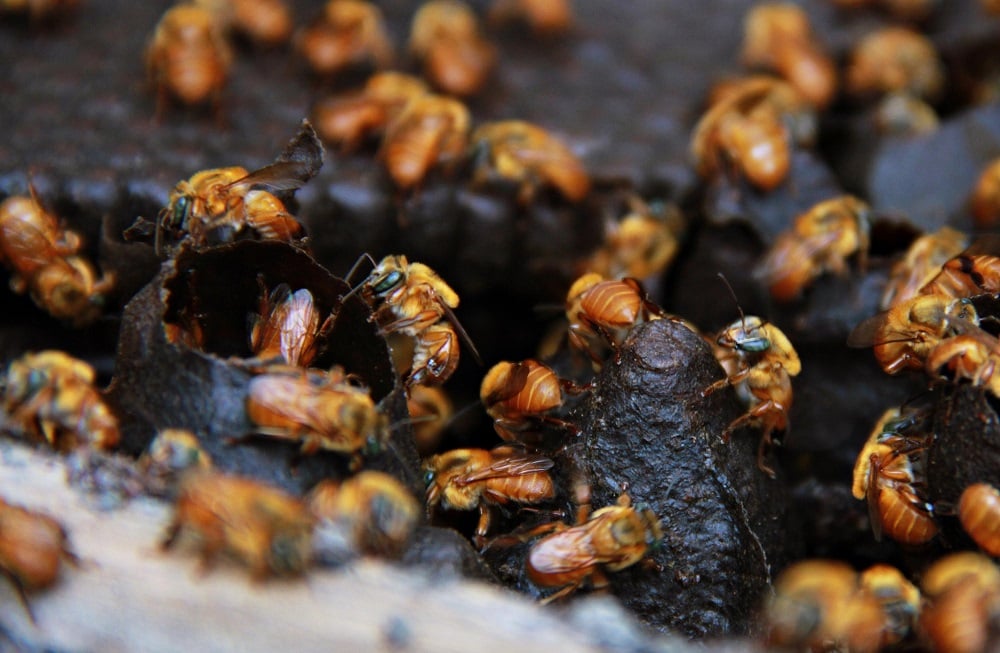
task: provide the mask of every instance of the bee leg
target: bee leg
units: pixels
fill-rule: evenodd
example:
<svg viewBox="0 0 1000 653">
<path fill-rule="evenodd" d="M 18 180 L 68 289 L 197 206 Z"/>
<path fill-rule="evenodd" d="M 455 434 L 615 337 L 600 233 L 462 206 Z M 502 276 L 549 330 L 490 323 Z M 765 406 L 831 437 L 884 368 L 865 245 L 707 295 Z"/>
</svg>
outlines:
<svg viewBox="0 0 1000 653">
<path fill-rule="evenodd" d="M 37 620 L 29 601 L 25 587 L 15 575 L 5 569 L 0 568 L 0 574 L 9 579 L 15 590 L 22 605 L 32 624 L 37 625 Z"/>
<path fill-rule="evenodd" d="M 771 434 L 770 429 L 767 429 L 760 439 L 758 444 L 757 457 L 757 464 L 759 469 L 773 479 L 777 478 L 773 468 L 768 465 L 765 461 L 765 457 L 772 447 L 773 441 Z"/>
<path fill-rule="evenodd" d="M 701 391 L 701 397 L 704 398 L 732 384 L 730 378 L 726 377 L 711 384 Z"/>
<path fill-rule="evenodd" d="M 182 529 L 181 523 L 175 520 L 169 525 L 164 538 L 160 541 L 159 545 L 160 551 L 165 551 L 173 547 Z"/>
<path fill-rule="evenodd" d="M 539 602 L 540 605 L 546 605 L 563 598 L 578 589 L 584 580 L 582 579 L 570 584 L 556 592 L 543 598 Z"/>
<path fill-rule="evenodd" d="M 477 548 L 482 550 L 486 542 L 485 536 L 489 529 L 490 519 L 491 517 L 489 509 L 484 503 L 480 503 L 479 508 L 480 515 L 475 534 L 474 541 Z"/>
</svg>

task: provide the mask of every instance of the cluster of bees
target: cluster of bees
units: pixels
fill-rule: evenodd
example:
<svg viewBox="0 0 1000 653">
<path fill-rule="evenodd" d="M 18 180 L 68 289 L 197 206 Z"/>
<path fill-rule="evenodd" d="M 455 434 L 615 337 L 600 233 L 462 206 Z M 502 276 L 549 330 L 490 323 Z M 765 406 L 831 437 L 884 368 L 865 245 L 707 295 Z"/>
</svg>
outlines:
<svg viewBox="0 0 1000 653">
<path fill-rule="evenodd" d="M 398 557 L 420 521 L 420 504 L 394 477 L 359 468 L 388 442 L 390 424 L 362 380 L 339 367 L 313 369 L 338 313 L 321 311 L 309 289 L 259 277 L 259 305 L 248 328 L 246 413 L 254 429 L 249 436 L 292 442 L 304 457 L 325 451 L 350 457 L 353 476 L 323 482 L 302 500 L 254 480 L 218 473 L 194 433 L 166 429 L 158 434 L 138 463 L 151 492 L 173 496 L 176 508 L 161 546 L 194 539 L 207 566 L 222 552 L 244 562 L 255 577 L 302 573 L 317 558 L 317 541 L 333 531 L 360 552 Z M 442 386 L 458 367 L 461 345 L 479 357 L 454 313 L 460 297 L 432 268 L 401 255 L 385 255 L 352 290 L 369 306 L 374 323 L 391 344 L 423 453 L 426 510 L 479 511 L 472 541 L 481 548 L 531 540 L 524 573 L 553 602 L 584 586 L 603 588 L 612 573 L 644 561 L 664 536 L 658 516 L 623 492 L 616 504 L 592 510 L 585 482 L 572 490 L 577 509 L 573 523 L 556 520 L 488 540 L 494 508 L 551 504 L 562 493 L 553 475 L 557 448 L 581 432 L 565 412 L 571 398 L 590 390 L 539 359 L 497 362 L 483 377 L 479 398 L 502 445 L 434 453 L 435 439 L 452 411 Z M 517 120 L 471 127 L 470 112 L 459 99 L 479 92 L 497 58 L 470 8 L 454 0 L 427 2 L 414 16 L 409 47 L 427 80 L 391 70 L 396 54 L 377 6 L 358 0 L 330 0 L 322 14 L 295 35 L 295 48 L 319 77 L 336 77 L 360 66 L 377 69 L 361 88 L 320 99 L 312 112 L 322 139 L 350 152 L 380 138 L 379 156 L 398 189 L 415 191 L 433 168 L 471 161 L 474 184 L 499 179 L 516 184 L 518 204 L 529 205 L 544 186 L 576 204 L 591 193 L 590 177 L 568 147 L 540 127 Z M 780 575 L 767 611 L 769 644 L 818 650 L 875 651 L 909 641 L 918 630 L 940 651 L 982 651 L 1000 609 L 1000 572 L 986 556 L 968 553 L 945 557 L 923 573 L 920 591 L 898 570 L 879 564 L 859 574 L 843 563 L 807 560 Z M 837 69 L 797 5 L 768 3 L 756 6 L 747 17 L 743 64 L 768 73 L 719 84 L 691 138 L 691 154 L 699 175 L 748 183 L 757 192 L 773 191 L 787 180 L 793 149 L 814 144 L 818 115 L 837 94 Z M 871 348 L 887 374 L 921 369 L 933 380 L 970 384 L 998 397 L 1000 342 L 972 300 L 1000 292 L 997 249 L 945 227 L 916 239 L 891 272 L 879 314 L 857 326 L 849 344 Z M 640 279 L 660 276 L 678 251 L 682 219 L 633 195 L 621 219 L 609 221 L 605 243 L 584 262 L 564 301 L 568 348 L 599 371 L 641 324 L 665 318 L 696 327 L 667 313 L 646 294 Z M 304 137 L 270 165 L 252 172 L 238 166 L 202 171 L 177 184 L 155 222 L 137 220 L 131 237 L 151 240 L 157 254 L 170 257 L 182 248 L 203 249 L 245 237 L 283 241 L 305 249 L 304 229 L 281 198 L 317 174 L 317 146 Z M 225 33 L 236 32 L 267 48 L 293 39 L 292 18 L 280 0 L 193 0 L 167 10 L 148 48 L 147 63 L 162 107 L 170 97 L 185 104 L 218 103 L 232 57 Z M 82 240 L 47 211 L 33 193 L 0 204 L 0 256 L 11 272 L 11 287 L 76 327 L 94 320 L 114 282 L 81 256 Z M 95 386 L 93 369 L 60 351 L 26 355 L 10 364 L 3 382 L 4 428 L 63 452 L 82 446 L 112 451 L 121 439 L 117 419 Z M 873 530 L 907 545 L 922 545 L 938 534 L 934 505 L 926 495 L 927 414 L 903 405 L 885 411 L 857 459 L 851 490 L 868 503 Z M 743 426 L 761 429 L 757 467 L 775 477 L 766 455 L 787 424 L 801 362 L 789 338 L 775 325 L 738 308 L 739 318 L 706 338 L 724 374 L 703 396 L 731 387 L 746 409 L 719 434 L 724 441 Z M 822 201 L 795 218 L 761 259 L 754 274 L 777 302 L 795 302 L 821 276 L 867 269 L 873 211 L 861 198 L 845 195 Z M 941 61 L 927 39 L 910 28 L 894 27 L 871 34 L 850 55 L 843 78 L 849 96 L 880 99 L 875 120 L 886 133 L 921 133 L 937 127 L 932 104 L 945 86 Z M 26 593 L 54 584 L 62 561 L 75 561 L 62 528 L 52 518 L 0 501 L 0 571 L 11 579 L 30 613 Z M 970 536 L 990 556 L 1000 556 L 1000 493 L 988 483 L 976 483 L 963 492 L 956 513 Z M 494 20 L 522 19 L 541 35 L 561 33 L 572 20 L 563 2 L 500 0 L 490 14 Z M 978 227 L 992 226 L 1000 213 L 1000 163 L 984 171 L 970 203 Z M 194 309 L 164 327 L 167 339 L 180 347 L 205 348 L 202 318 Z M 926 17 L 934 4 L 925 0 L 836 1 L 844 9 L 874 4 L 910 20 Z"/>
</svg>

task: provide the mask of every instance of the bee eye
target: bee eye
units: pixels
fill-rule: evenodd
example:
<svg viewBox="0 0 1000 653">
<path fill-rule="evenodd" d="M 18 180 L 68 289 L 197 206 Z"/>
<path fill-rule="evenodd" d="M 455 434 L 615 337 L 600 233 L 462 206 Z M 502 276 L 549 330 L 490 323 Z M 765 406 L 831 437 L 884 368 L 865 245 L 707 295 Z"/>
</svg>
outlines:
<svg viewBox="0 0 1000 653">
<path fill-rule="evenodd" d="M 41 371 L 33 368 L 28 375 L 28 385 L 31 391 L 36 391 L 45 385 L 46 375 Z"/>
<path fill-rule="evenodd" d="M 367 456 L 377 455 L 381 450 L 381 445 L 377 437 L 371 436 L 366 440 L 363 453 Z"/>
<path fill-rule="evenodd" d="M 172 212 L 170 216 L 170 226 L 174 228 L 182 227 L 186 222 L 190 209 L 191 201 L 189 197 L 185 195 L 177 199 L 174 203 Z"/>
<path fill-rule="evenodd" d="M 423 476 L 423 479 L 425 486 L 429 486 L 434 483 L 436 477 L 436 473 L 432 470 L 426 470 Z"/>
<path fill-rule="evenodd" d="M 765 337 L 759 337 L 757 338 L 749 338 L 741 340 L 737 342 L 737 347 L 744 351 L 756 353 L 767 351 L 771 346 L 771 341 Z"/>
<path fill-rule="evenodd" d="M 390 291 L 401 283 L 403 275 L 401 271 L 397 270 L 393 270 L 380 279 L 376 280 L 372 287 L 376 294 L 382 294 Z"/>
</svg>

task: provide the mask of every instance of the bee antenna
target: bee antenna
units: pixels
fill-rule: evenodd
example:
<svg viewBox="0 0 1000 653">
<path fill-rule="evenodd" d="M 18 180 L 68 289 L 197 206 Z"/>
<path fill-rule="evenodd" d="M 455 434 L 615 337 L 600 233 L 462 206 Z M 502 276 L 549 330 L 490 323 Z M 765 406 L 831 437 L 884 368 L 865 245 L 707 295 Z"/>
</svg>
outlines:
<svg viewBox="0 0 1000 653">
<path fill-rule="evenodd" d="M 364 252 L 358 258 L 349 270 L 344 279 L 346 283 L 350 284 L 352 278 L 363 261 L 366 260 L 370 263 L 373 268 L 376 267 L 376 263 L 370 253 Z"/>
<path fill-rule="evenodd" d="M 744 332 L 746 331 L 745 315 L 740 304 L 733 288 L 725 275 L 721 272 L 717 272 L 717 276 L 721 279 L 736 305 Z"/>
</svg>

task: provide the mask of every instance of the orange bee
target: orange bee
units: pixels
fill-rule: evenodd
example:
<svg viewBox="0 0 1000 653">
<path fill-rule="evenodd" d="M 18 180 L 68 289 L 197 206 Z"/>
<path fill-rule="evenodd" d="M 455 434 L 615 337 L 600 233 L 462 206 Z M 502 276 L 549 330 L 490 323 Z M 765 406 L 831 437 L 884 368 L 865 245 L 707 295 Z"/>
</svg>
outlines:
<svg viewBox="0 0 1000 653">
<path fill-rule="evenodd" d="M 181 4 L 168 9 L 161 18 L 146 51 L 146 66 L 148 76 L 157 93 L 156 116 L 162 115 L 170 96 L 187 105 L 195 105 L 210 101 L 218 110 L 232 59 L 232 52 L 221 32 L 219 22 L 211 11 L 197 5 Z"/>
<path fill-rule="evenodd" d="M 929 354 L 926 364 L 926 370 L 933 379 L 941 376 L 941 370 L 946 369 L 953 373 L 955 380 L 968 379 L 975 387 L 983 387 L 995 396 L 1000 396 L 1000 374 L 994 375 L 1000 362 L 1000 340 L 984 331 L 977 330 L 970 333 L 956 335 L 943 340 Z"/>
<path fill-rule="evenodd" d="M 144 476 L 147 490 L 156 495 L 165 495 L 170 494 L 182 474 L 193 469 L 212 469 L 212 457 L 203 449 L 196 435 L 189 431 L 181 429 L 164 429 L 155 436 L 138 460 L 138 467 Z"/>
<path fill-rule="evenodd" d="M 162 550 L 173 547 L 185 533 L 196 535 L 201 548 L 201 567 L 207 571 L 220 551 L 228 553 L 249 567 L 254 578 L 262 579 L 272 574 L 287 575 L 303 573 L 311 558 L 311 545 L 314 520 L 303 502 L 279 490 L 252 479 L 225 475 L 212 471 L 195 471 L 184 476 L 178 490 L 173 517 L 161 546 Z"/>
<path fill-rule="evenodd" d="M 33 186 L 29 185 L 30 197 L 12 196 L 0 203 L 0 259 L 12 272 L 10 283 L 11 290 L 18 294 L 29 292 L 35 304 L 58 319 L 65 320 L 74 326 L 85 326 L 98 318 L 104 306 L 107 294 L 114 288 L 115 276 L 108 272 L 100 278 L 90 262 L 78 254 L 83 244 L 77 233 L 61 227 L 58 219 L 43 207 Z"/>
<path fill-rule="evenodd" d="M 429 93 L 429 89 L 422 80 L 407 74 L 389 71 L 375 74 L 367 82 L 362 90 L 353 94 L 332 96 L 319 101 L 313 108 L 312 117 L 319 135 L 325 142 L 339 144 L 344 152 L 354 151 L 370 136 L 384 130 L 387 124 L 391 122 L 411 99 Z"/>
<path fill-rule="evenodd" d="M 921 606 L 921 597 L 919 589 L 903 576 L 901 572 L 894 567 L 883 564 L 876 564 L 867 569 L 859 575 L 859 585 L 861 592 L 875 599 L 881 606 L 885 619 L 879 644 L 880 649 L 900 642 L 912 632 Z"/>
<path fill-rule="evenodd" d="M 944 653 L 976 653 L 987 650 L 991 638 L 996 636 L 996 616 L 1000 609 L 1000 573 L 992 560 L 978 553 L 964 552 L 949 555 L 936 561 L 925 573 L 922 580 L 923 594 L 929 600 L 920 615 L 920 623 L 935 650 Z"/>
<path fill-rule="evenodd" d="M 947 261 L 941 268 L 940 272 L 920 290 L 920 294 L 935 295 L 947 298 L 967 298 L 985 294 L 997 294 L 1000 290 L 1000 257 L 989 254 L 977 254 L 967 251 Z"/>
<path fill-rule="evenodd" d="M 588 273 L 578 278 L 568 290 L 566 302 L 566 316 L 569 323 L 569 342 L 576 349 L 587 353 L 598 367 L 602 363 L 605 344 L 616 350 L 620 347 L 631 331 L 637 325 L 663 317 L 661 308 L 651 301 L 636 279 L 607 280 L 597 273 Z"/>
<path fill-rule="evenodd" d="M 560 522 L 544 527 L 554 531 L 531 545 L 525 565 L 528 576 L 534 584 L 542 588 L 559 588 L 556 592 L 544 598 L 541 603 L 548 603 L 568 595 L 586 583 L 597 590 L 609 585 L 604 571 L 616 572 L 642 561 L 663 539 L 662 526 L 653 511 L 643 506 L 632 506 L 628 494 L 622 494 L 615 505 L 599 509 L 591 514 L 588 506 L 581 506 L 575 527 Z"/>
<path fill-rule="evenodd" d="M 501 24 L 513 21 L 521 22 L 527 25 L 536 36 L 548 38 L 565 33 L 572 27 L 574 20 L 572 4 L 570 0 L 494 0 L 489 12 L 488 18 L 491 23 Z"/>
<path fill-rule="evenodd" d="M 823 560 L 806 560 L 788 566 L 774 582 L 774 593 L 766 608 L 767 642 L 770 646 L 801 650 L 822 650 L 833 649 L 867 653 L 874 653 L 878 650 L 886 622 L 886 617 L 877 599 L 858 588 L 858 573 L 842 562 Z"/>
<path fill-rule="evenodd" d="M 426 505 L 429 511 L 439 504 L 445 509 L 470 510 L 478 507 L 480 516 L 475 535 L 477 545 L 482 545 L 490 523 L 490 507 L 509 503 L 536 504 L 555 498 L 555 486 L 548 472 L 554 465 L 554 461 L 539 455 L 528 454 L 516 447 L 505 445 L 490 450 L 478 449 L 457 449 L 427 458 L 424 463 L 424 478 L 427 489 Z"/>
<path fill-rule="evenodd" d="M 394 58 L 393 46 L 386 29 L 382 12 L 375 4 L 362 0 L 328 0 L 322 14 L 296 36 L 296 48 L 315 74 L 322 76 L 331 76 L 352 68 L 362 66 L 373 66 L 380 69 L 390 66 Z"/>
<path fill-rule="evenodd" d="M 870 520 L 876 540 L 880 540 L 883 532 L 898 542 L 911 545 L 923 544 L 933 538 L 938 532 L 931 505 L 922 498 L 917 489 L 917 477 L 922 469 L 919 461 L 913 461 L 912 454 L 919 450 L 920 445 L 907 447 L 902 441 L 901 431 L 904 425 L 899 419 L 899 410 L 891 409 L 882 416 L 857 459 L 853 474 L 852 492 L 855 498 L 868 500 Z"/>
<path fill-rule="evenodd" d="M 293 27 L 293 19 L 289 6 L 282 0 L 194 0 L 193 4 L 204 7 L 213 13 L 220 25 L 228 31 L 234 31 L 246 37 L 255 44 L 265 47 L 275 47 L 286 43 L 290 38 Z"/>
<path fill-rule="evenodd" d="M 587 272 L 594 272 L 608 278 L 630 277 L 644 279 L 662 274 L 679 251 L 680 237 L 684 227 L 680 210 L 674 205 L 660 206 L 655 209 L 633 195 L 628 201 L 629 211 L 619 220 L 610 220 L 605 223 L 605 237 L 603 246 L 591 255 L 584 265 Z"/>
<path fill-rule="evenodd" d="M 870 206 L 853 196 L 846 195 L 820 202 L 796 218 L 792 228 L 780 234 L 759 265 L 756 274 L 766 280 L 773 298 L 778 301 L 789 301 L 794 299 L 820 275 L 829 271 L 842 276 L 847 272 L 847 258 L 857 253 L 860 267 L 865 268 L 869 243 Z"/>
<path fill-rule="evenodd" d="M 375 471 L 363 471 L 341 482 L 327 480 L 320 483 L 310 492 L 307 502 L 321 529 L 324 525 L 343 530 L 355 548 L 367 553 L 395 557 L 401 554 L 413 533 L 420 518 L 420 504 L 399 481 L 387 474 Z"/>
<path fill-rule="evenodd" d="M 430 0 L 422 5 L 413 17 L 410 39 L 410 49 L 416 57 L 422 60 L 426 76 L 435 87 L 446 94 L 462 97 L 473 95 L 481 89 L 487 80 L 496 62 L 496 50 L 480 33 L 477 17 L 469 6 L 459 0 Z"/>
<path fill-rule="evenodd" d="M 407 397 L 407 402 L 410 418 L 413 423 L 413 434 L 418 453 L 425 456 L 435 450 L 448 423 L 454 413 L 454 406 L 448 394 L 441 387 L 420 385 L 409 386 Z"/>
<path fill-rule="evenodd" d="M 846 86 L 852 94 L 860 96 L 898 92 L 906 92 L 924 99 L 933 99 L 939 95 L 944 86 L 944 70 L 933 44 L 926 36 L 906 27 L 894 26 L 881 29 L 868 35 L 858 43 L 851 55 L 846 74 Z"/>
<path fill-rule="evenodd" d="M 352 466 L 360 465 L 360 454 L 378 454 L 388 436 L 387 418 L 378 410 L 367 389 L 353 385 L 338 367 L 326 373 L 298 368 L 271 366 L 268 373 L 255 376 L 250 382 L 246 408 L 249 419 L 254 425 L 254 433 L 268 437 L 301 442 L 301 455 L 311 455 L 321 450 L 353 455 Z M 246 438 L 236 438 L 235 443 Z"/>
<path fill-rule="evenodd" d="M 291 366 L 307 367 L 318 353 L 320 340 L 328 334 L 333 325 L 332 314 L 321 325 L 319 309 L 315 306 L 311 292 L 307 289 L 299 289 L 293 293 L 286 283 L 278 284 L 269 295 L 261 277 L 257 277 L 262 290 L 259 313 L 251 316 L 250 348 L 255 357 L 264 361 L 279 360 Z"/>
<path fill-rule="evenodd" d="M 815 38 L 807 15 L 801 7 L 791 3 L 769 2 L 755 6 L 745 17 L 742 59 L 745 65 L 762 67 L 775 70 L 800 92 L 803 97 L 819 109 L 829 104 L 836 92 L 837 78 L 834 62 L 823 50 Z"/>
<path fill-rule="evenodd" d="M 961 253 L 968 245 L 968 238 L 964 233 L 946 226 L 935 232 L 921 236 L 913 241 L 901 260 L 894 264 L 890 272 L 889 280 L 881 300 L 881 308 L 885 310 L 912 298 L 938 274 L 944 264 Z"/>
<path fill-rule="evenodd" d="M 539 432 L 544 426 L 551 425 L 577 434 L 580 430 L 572 423 L 546 414 L 559 408 L 564 402 L 564 391 L 576 394 L 584 390 L 570 381 L 559 378 L 551 368 L 533 358 L 515 363 L 504 361 L 496 364 L 488 371 L 481 384 L 480 397 L 488 413 L 494 420 L 494 427 L 498 435 L 505 441 L 530 442 L 541 436 Z"/>
<path fill-rule="evenodd" d="M 754 425 L 762 427 L 763 431 L 758 448 L 757 461 L 759 469 L 773 478 L 776 472 L 763 461 L 766 451 L 773 443 L 772 432 L 786 430 L 793 396 L 790 378 L 800 374 L 801 363 L 797 353 L 784 333 L 777 327 L 755 316 L 743 316 L 719 332 L 713 344 L 713 352 L 727 376 L 702 391 L 702 397 L 728 386 L 733 386 L 739 399 L 749 408 L 746 413 L 732 421 L 723 432 L 722 437 L 727 443 L 732 432 L 743 425 Z"/>
<path fill-rule="evenodd" d="M 399 188 L 408 190 L 420 184 L 433 166 L 442 163 L 448 164 L 456 161 L 465 151 L 470 121 L 468 109 L 460 101 L 438 95 L 428 94 L 412 98 L 387 126 L 380 155 L 392 179 Z"/>
<path fill-rule="evenodd" d="M 416 344 L 406 385 L 422 384 L 437 385 L 447 380 L 457 367 L 459 358 L 458 334 L 464 339 L 477 359 L 478 355 L 453 313 L 459 302 L 458 294 L 429 267 L 420 263 L 410 263 L 403 255 L 388 255 L 380 261 L 361 285 L 363 295 L 375 308 L 374 317 L 383 333 L 390 334 L 397 333 L 413 338 Z"/>
<path fill-rule="evenodd" d="M 0 497 L 0 574 L 11 581 L 23 606 L 34 623 L 35 619 L 27 597 L 29 591 L 41 590 L 53 585 L 57 582 L 63 560 L 74 564 L 78 563 L 78 558 L 68 547 L 68 537 L 62 525 L 51 517 L 10 503 Z"/>
<path fill-rule="evenodd" d="M 982 549 L 992 556 L 1000 556 L 1000 492 L 993 486 L 987 483 L 976 483 L 967 487 L 960 497 L 958 509 L 959 518 L 965 530 Z"/>
<path fill-rule="evenodd" d="M 945 339 L 957 334 L 970 332 L 978 328 L 979 319 L 970 301 L 966 299 L 950 299 L 940 295 L 920 294 L 862 322 L 853 330 L 848 339 L 848 347 L 873 347 L 875 357 L 884 371 L 890 374 L 896 374 L 905 369 L 924 369 L 929 355 Z"/>
<path fill-rule="evenodd" d="M 95 373 L 91 366 L 60 351 L 50 350 L 23 356 L 10 363 L 3 381 L 3 407 L 15 425 L 30 437 L 45 441 L 56 450 L 69 451 L 79 446 L 90 446 L 106 450 L 115 448 L 120 441 L 119 422 L 94 387 Z"/>
<path fill-rule="evenodd" d="M 540 127 L 524 121 L 509 120 L 483 124 L 474 131 L 470 138 L 470 151 L 475 162 L 474 183 L 481 184 L 494 177 L 519 184 L 518 201 L 522 204 L 529 204 L 541 186 L 551 186 L 570 202 L 581 202 L 590 192 L 590 179 L 584 166 L 576 156 L 563 142 Z"/>
</svg>

